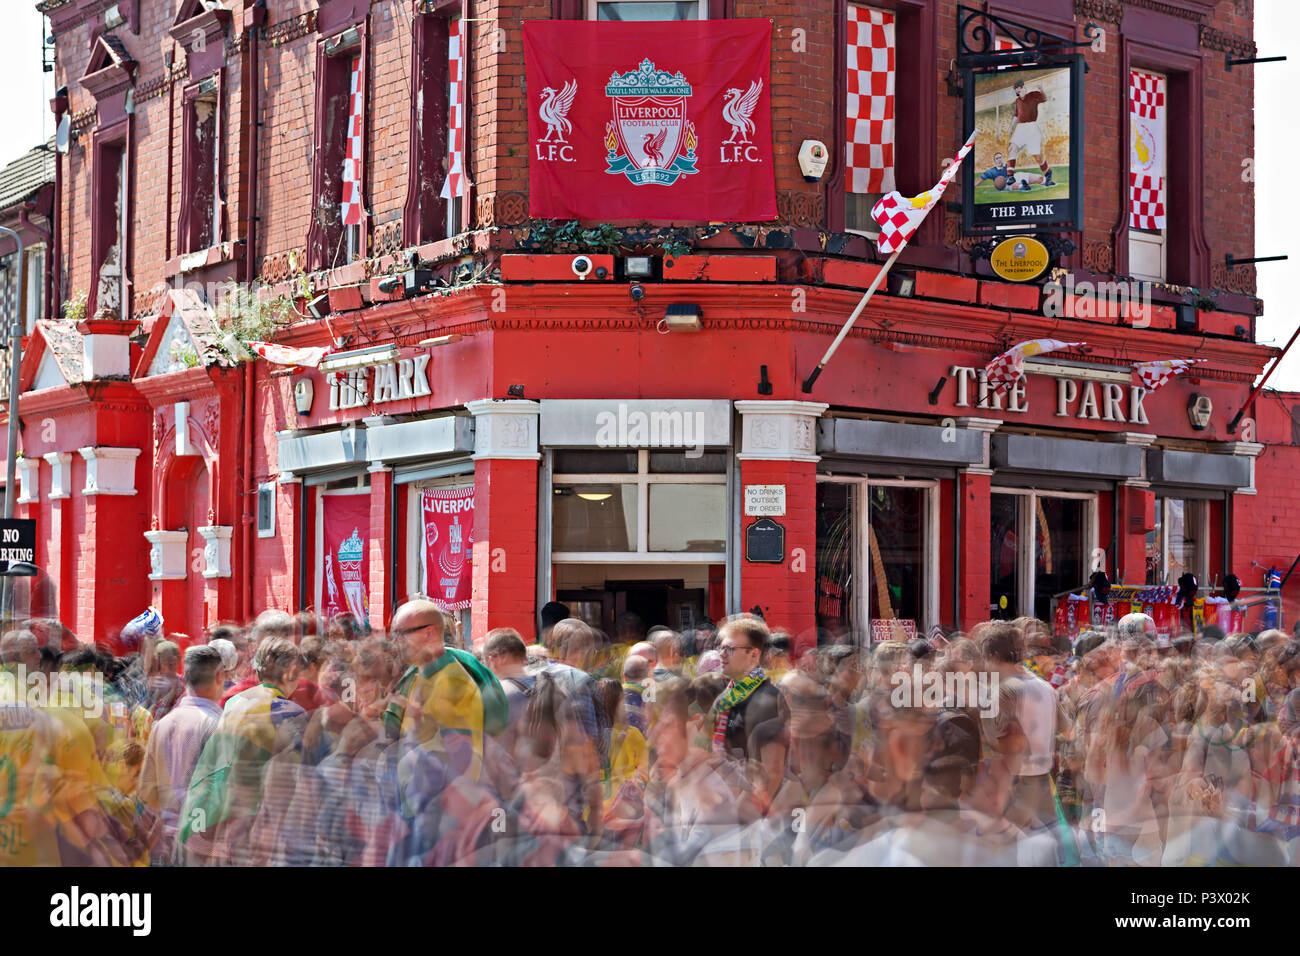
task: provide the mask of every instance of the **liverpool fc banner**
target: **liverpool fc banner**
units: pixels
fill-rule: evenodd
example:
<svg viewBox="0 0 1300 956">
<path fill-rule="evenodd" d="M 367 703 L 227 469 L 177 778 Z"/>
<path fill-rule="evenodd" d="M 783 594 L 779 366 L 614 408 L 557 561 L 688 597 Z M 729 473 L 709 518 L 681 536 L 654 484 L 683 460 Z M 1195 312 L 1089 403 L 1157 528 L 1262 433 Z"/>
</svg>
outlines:
<svg viewBox="0 0 1300 956">
<path fill-rule="evenodd" d="M 771 23 L 767 20 L 628 22 L 527 21 L 524 25 L 530 152 L 530 216 L 538 218 L 619 220 L 640 219 L 687 221 L 762 221 L 776 218 L 771 129 L 770 70 Z"/>
</svg>

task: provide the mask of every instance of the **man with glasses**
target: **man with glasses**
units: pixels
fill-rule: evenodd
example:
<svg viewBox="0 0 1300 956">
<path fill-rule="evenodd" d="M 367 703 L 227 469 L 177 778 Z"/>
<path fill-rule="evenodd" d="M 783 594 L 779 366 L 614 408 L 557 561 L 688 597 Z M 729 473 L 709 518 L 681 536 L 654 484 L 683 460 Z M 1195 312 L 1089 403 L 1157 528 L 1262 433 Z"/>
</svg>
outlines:
<svg viewBox="0 0 1300 956">
<path fill-rule="evenodd" d="M 453 765 L 467 759 L 468 767 L 458 767 L 477 780 L 482 766 L 483 736 L 501 734 L 508 722 L 509 705 L 498 679 L 471 653 L 444 645 L 444 614 L 428 599 L 414 599 L 401 606 L 393 617 L 390 634 L 407 648 L 410 665 L 394 686 L 383 721 L 389 739 L 401 738 L 446 757 Z M 455 744 L 468 733 L 473 754 L 466 754 Z"/>
<path fill-rule="evenodd" d="M 718 633 L 723 675 L 730 681 L 714 703 L 709 716 L 713 753 L 745 757 L 750 755 L 749 741 L 758 727 L 767 721 L 779 719 L 779 693 L 760 664 L 771 639 L 770 631 L 762 620 L 751 615 L 741 615 L 726 622 Z"/>
</svg>

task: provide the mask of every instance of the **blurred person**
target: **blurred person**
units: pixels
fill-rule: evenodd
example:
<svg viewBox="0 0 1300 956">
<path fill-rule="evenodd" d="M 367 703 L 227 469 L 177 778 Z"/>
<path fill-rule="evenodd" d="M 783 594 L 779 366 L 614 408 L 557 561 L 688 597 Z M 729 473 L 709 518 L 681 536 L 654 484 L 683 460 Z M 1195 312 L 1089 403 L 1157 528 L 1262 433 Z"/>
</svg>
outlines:
<svg viewBox="0 0 1300 956">
<path fill-rule="evenodd" d="M 656 662 L 652 674 L 653 680 L 657 683 L 661 683 L 673 677 L 683 677 L 684 642 L 681 635 L 669 628 L 662 628 L 652 635 L 652 640 L 656 653 Z"/>
<path fill-rule="evenodd" d="M 159 862 L 175 862 L 175 843 L 181 812 L 194 770 L 204 747 L 216 728 L 221 716 L 220 700 L 227 663 L 219 650 L 209 645 L 199 645 L 187 649 L 184 662 L 186 694 L 153 728 L 145 750 L 139 788 L 140 800 L 158 815 L 159 831 L 151 849 L 152 856 Z"/>
<path fill-rule="evenodd" d="M 770 631 L 761 619 L 746 615 L 728 620 L 719 632 L 719 651 L 722 656 L 722 674 L 729 682 L 712 706 L 709 717 L 712 751 L 719 754 L 737 754 L 744 760 L 750 751 L 749 738 L 758 726 L 768 720 L 779 719 L 779 694 L 760 664 L 770 638 Z"/>
<path fill-rule="evenodd" d="M 291 699 L 309 713 L 321 707 L 330 705 L 336 699 L 319 685 L 321 669 L 326 660 L 325 641 L 321 638 L 313 635 L 301 638 L 300 647 L 303 663 L 303 672 Z"/>
<path fill-rule="evenodd" d="M 627 723 L 636 729 L 639 733 L 644 734 L 647 728 L 645 715 L 647 687 L 651 672 L 652 662 L 644 657 L 636 654 L 629 654 L 623 663 L 621 687 Z"/>
<path fill-rule="evenodd" d="M 555 624 L 572 616 L 568 607 L 560 602 L 550 601 L 543 605 L 539 613 L 541 627 L 538 636 L 538 642 L 549 649 L 551 645 L 550 637 Z"/>
<path fill-rule="evenodd" d="M 389 739 L 403 738 L 409 744 L 431 750 L 459 772 L 468 772 L 476 782 L 481 772 L 485 737 L 498 735 L 508 726 L 509 702 L 496 676 L 470 652 L 446 646 L 444 639 L 445 618 L 438 606 L 424 598 L 405 602 L 393 616 L 391 634 L 406 646 L 410 663 L 390 694 L 391 701 L 382 719 Z M 470 746 L 468 752 L 459 746 L 467 733 Z"/>
<path fill-rule="evenodd" d="M 181 658 L 179 645 L 171 640 L 157 642 L 155 646 L 154 660 L 151 672 L 148 676 L 148 687 L 150 698 L 150 711 L 155 722 L 168 713 L 183 692 L 183 682 L 178 672 Z"/>
<path fill-rule="evenodd" d="M 550 637 L 553 659 L 539 672 L 549 674 L 560 690 L 572 704 L 574 716 L 587 738 L 603 759 L 602 718 L 595 700 L 595 677 L 587 672 L 595 652 L 596 634 L 586 623 L 576 618 L 568 618 L 555 624 Z"/>
<path fill-rule="evenodd" d="M 320 620 L 312 610 L 302 610 L 293 615 L 294 631 L 298 644 L 309 637 L 317 637 L 321 631 Z"/>
<path fill-rule="evenodd" d="M 765 670 L 774 682 L 779 682 L 782 676 L 791 669 L 790 653 L 791 643 L 790 635 L 784 631 L 774 631 L 763 664 Z"/>
<path fill-rule="evenodd" d="M 495 628 L 487 634 L 483 646 L 484 661 L 501 683 L 509 708 L 506 730 L 502 734 L 500 742 L 508 755 L 513 759 L 516 755 L 516 741 L 519 725 L 536 683 L 536 677 L 526 672 L 527 650 L 520 634 L 512 628 Z"/>
<path fill-rule="evenodd" d="M 271 760 L 287 750 L 297 751 L 308 719 L 305 710 L 291 700 L 304 668 L 300 651 L 289 636 L 270 635 L 261 641 L 251 661 L 260 683 L 229 698 L 216 727 L 200 754 L 181 812 L 179 836 L 188 863 L 202 865 L 240 864 L 251 860 L 250 832 L 263 802 L 265 773 Z"/>
</svg>

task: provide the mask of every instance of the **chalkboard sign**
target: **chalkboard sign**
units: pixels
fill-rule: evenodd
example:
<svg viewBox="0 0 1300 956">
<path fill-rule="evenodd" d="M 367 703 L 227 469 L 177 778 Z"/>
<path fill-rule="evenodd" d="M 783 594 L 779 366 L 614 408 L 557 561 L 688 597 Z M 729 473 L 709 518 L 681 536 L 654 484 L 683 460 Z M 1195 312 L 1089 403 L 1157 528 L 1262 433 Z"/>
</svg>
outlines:
<svg viewBox="0 0 1300 956">
<path fill-rule="evenodd" d="M 758 563 L 782 563 L 785 557 L 785 528 L 770 518 L 761 518 L 745 528 L 745 551 L 746 561 Z"/>
<path fill-rule="evenodd" d="M 5 574 L 9 572 L 10 565 L 19 563 L 34 564 L 36 543 L 36 523 L 34 519 L 0 519 L 0 574 Z"/>
</svg>

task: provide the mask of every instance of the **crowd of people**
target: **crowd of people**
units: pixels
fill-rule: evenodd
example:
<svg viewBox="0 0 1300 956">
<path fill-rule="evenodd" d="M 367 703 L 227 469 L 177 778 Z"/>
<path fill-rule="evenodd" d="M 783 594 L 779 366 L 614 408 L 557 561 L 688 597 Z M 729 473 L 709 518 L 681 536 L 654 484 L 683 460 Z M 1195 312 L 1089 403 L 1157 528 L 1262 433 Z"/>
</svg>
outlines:
<svg viewBox="0 0 1300 956">
<path fill-rule="evenodd" d="M 1036 619 L 984 622 L 964 635 L 862 646 L 824 643 L 795 654 L 790 638 L 748 614 L 684 633 L 624 617 L 610 638 L 554 602 L 543 607 L 537 643 L 501 627 L 471 648 L 451 615 L 418 598 L 398 608 L 386 633 L 367 632 L 351 623 L 267 610 L 246 628 L 221 624 L 188 649 L 154 634 L 123 632 L 125 656 L 79 644 L 57 622 L 29 622 L 5 632 L 0 647 L 0 862 L 23 865 L 938 865 L 1135 866 L 1293 863 L 1300 854 L 1300 642 L 1279 630 L 1226 636 L 1214 626 L 1166 640 L 1142 613 L 1067 641 Z"/>
</svg>

